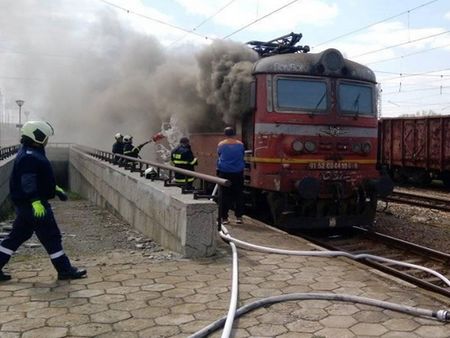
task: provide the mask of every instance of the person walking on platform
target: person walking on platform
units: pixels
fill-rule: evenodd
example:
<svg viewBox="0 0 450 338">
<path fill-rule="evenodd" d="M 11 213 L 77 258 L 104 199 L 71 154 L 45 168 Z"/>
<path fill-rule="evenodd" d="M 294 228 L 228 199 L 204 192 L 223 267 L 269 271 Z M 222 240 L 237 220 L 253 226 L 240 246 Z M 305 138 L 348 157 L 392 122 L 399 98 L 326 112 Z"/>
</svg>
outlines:
<svg viewBox="0 0 450 338">
<path fill-rule="evenodd" d="M 244 182 L 244 169 L 245 165 L 244 160 L 244 146 L 242 142 L 233 137 L 235 134 L 234 128 L 228 127 L 224 130 L 225 135 L 227 138 L 218 143 L 218 151 L 217 173 L 219 177 L 230 180 L 232 185 L 229 187 L 222 187 L 222 214 L 221 216 L 223 224 L 228 224 L 228 214 L 230 209 L 234 207 L 234 211 L 236 218 L 236 223 L 241 224 L 244 210 L 244 198 L 243 194 Z"/>
<path fill-rule="evenodd" d="M 194 171 L 194 166 L 198 164 L 197 158 L 195 158 L 191 149 L 190 140 L 186 137 L 181 137 L 180 141 L 178 146 L 172 150 L 171 155 L 171 161 L 175 167 L 188 170 Z M 185 190 L 193 190 L 193 184 L 194 178 L 177 173 L 175 173 L 175 182 L 180 185 L 184 185 Z"/>
<path fill-rule="evenodd" d="M 56 185 L 53 170 L 44 150 L 49 138 L 54 132 L 52 127 L 48 122 L 40 121 L 29 121 L 24 124 L 21 130 L 21 146 L 15 159 L 10 181 L 10 196 L 16 211 L 16 215 L 11 232 L 0 244 L 0 281 L 10 280 L 11 276 L 4 273 L 2 269 L 17 249 L 35 233 L 49 255 L 52 263 L 58 274 L 59 280 L 84 278 L 87 270 L 74 267 L 63 250 L 61 233 L 56 222 L 48 200 L 57 196 L 63 201 L 67 200 L 67 196 L 63 190 Z"/>
<path fill-rule="evenodd" d="M 116 132 L 115 137 L 116 142 L 113 144 L 112 149 L 112 153 L 122 155 L 124 151 L 123 135 L 121 133 L 117 133 Z M 114 163 L 118 163 L 118 162 L 120 158 L 116 156 L 114 156 Z"/>
</svg>

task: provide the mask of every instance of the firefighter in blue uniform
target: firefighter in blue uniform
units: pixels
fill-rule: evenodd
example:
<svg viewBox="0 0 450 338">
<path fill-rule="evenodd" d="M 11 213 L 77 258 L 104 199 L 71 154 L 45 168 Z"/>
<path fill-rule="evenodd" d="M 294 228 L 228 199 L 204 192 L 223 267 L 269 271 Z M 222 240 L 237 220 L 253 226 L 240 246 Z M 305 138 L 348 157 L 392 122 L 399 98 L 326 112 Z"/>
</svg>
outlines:
<svg viewBox="0 0 450 338">
<path fill-rule="evenodd" d="M 120 133 L 116 133 L 115 136 L 116 142 L 113 144 L 112 149 L 112 153 L 114 154 L 118 154 L 122 155 L 124 151 L 123 135 Z M 120 158 L 116 156 L 114 158 L 114 163 L 118 163 L 118 162 Z"/>
<path fill-rule="evenodd" d="M 195 158 L 191 149 L 190 142 L 187 137 L 181 137 L 180 141 L 178 146 L 172 150 L 171 155 L 171 161 L 175 167 L 188 170 L 194 171 L 194 166 L 198 164 L 197 158 Z M 177 173 L 175 173 L 175 182 L 180 185 L 183 185 L 186 190 L 192 190 L 194 178 Z"/>
<path fill-rule="evenodd" d="M 22 126 L 21 133 L 21 141 L 22 145 L 16 157 L 10 181 L 10 196 L 16 210 L 16 217 L 11 232 L 0 244 L 0 281 L 8 280 L 12 277 L 1 270 L 19 246 L 31 237 L 34 232 L 49 254 L 51 261 L 57 271 L 59 280 L 82 278 L 86 276 L 86 270 L 73 267 L 63 250 L 61 233 L 58 227 L 48 200 L 57 196 L 62 200 L 67 200 L 67 196 L 63 190 L 56 185 L 52 168 L 44 150 L 49 137 L 53 135 L 53 129 L 49 123 L 41 121 L 29 121 Z"/>
</svg>

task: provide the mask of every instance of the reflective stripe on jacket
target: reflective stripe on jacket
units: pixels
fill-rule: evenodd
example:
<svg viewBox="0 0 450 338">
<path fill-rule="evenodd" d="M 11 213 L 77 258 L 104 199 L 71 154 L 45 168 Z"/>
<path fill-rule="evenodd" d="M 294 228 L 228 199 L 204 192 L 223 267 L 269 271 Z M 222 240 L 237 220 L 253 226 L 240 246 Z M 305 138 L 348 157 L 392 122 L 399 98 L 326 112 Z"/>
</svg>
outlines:
<svg viewBox="0 0 450 338">
<path fill-rule="evenodd" d="M 194 166 L 198 164 L 197 158 L 195 158 L 192 152 L 190 145 L 179 144 L 176 148 L 172 150 L 171 155 L 171 161 L 175 167 L 188 170 L 194 171 Z M 191 177 L 187 177 L 181 174 L 175 173 L 175 181 L 178 183 L 191 182 L 195 179 Z"/>
</svg>

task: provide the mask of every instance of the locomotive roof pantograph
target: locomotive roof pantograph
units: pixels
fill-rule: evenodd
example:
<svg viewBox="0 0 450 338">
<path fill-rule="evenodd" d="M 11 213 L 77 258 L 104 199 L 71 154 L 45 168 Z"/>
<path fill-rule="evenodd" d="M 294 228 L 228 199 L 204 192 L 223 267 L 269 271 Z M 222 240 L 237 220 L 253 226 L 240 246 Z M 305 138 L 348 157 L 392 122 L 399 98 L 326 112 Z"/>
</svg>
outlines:
<svg viewBox="0 0 450 338">
<path fill-rule="evenodd" d="M 301 52 L 306 53 L 310 51 L 309 46 L 294 46 L 303 38 L 301 33 L 292 33 L 274 39 L 267 42 L 257 41 L 250 41 L 246 43 L 248 45 L 256 52 L 258 53 L 260 57 L 265 57 L 274 55 L 278 54 L 299 53 Z"/>
<path fill-rule="evenodd" d="M 305 75 L 335 77 L 371 82 L 376 84 L 376 78 L 374 73 L 370 68 L 355 62 L 345 59 L 339 50 L 331 48 L 319 53 L 308 53 L 310 49 L 308 45 L 302 46 L 296 46 L 302 37 L 302 33 L 291 33 L 267 42 L 257 41 L 246 42 L 252 49 L 258 53 L 261 59 L 255 62 L 252 73 L 255 74 L 264 73 Z"/>
</svg>

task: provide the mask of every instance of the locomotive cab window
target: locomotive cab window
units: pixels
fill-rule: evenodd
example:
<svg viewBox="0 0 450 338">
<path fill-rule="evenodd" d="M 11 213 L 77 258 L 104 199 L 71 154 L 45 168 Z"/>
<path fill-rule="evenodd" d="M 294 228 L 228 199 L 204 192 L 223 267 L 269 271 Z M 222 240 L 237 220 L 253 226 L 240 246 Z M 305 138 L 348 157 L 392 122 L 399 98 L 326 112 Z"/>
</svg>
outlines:
<svg viewBox="0 0 450 338">
<path fill-rule="evenodd" d="M 290 113 L 288 112 L 298 113 L 300 110 L 308 113 L 325 113 L 328 106 L 327 87 L 327 82 L 294 78 L 276 78 L 275 100 L 275 104 L 277 112 Z"/>
<path fill-rule="evenodd" d="M 373 88 L 369 86 L 361 84 L 353 83 L 340 83 L 338 90 L 340 111 L 344 114 L 349 115 L 353 115 L 356 117 L 360 115 L 368 116 L 372 116 L 375 114 L 373 100 Z"/>
</svg>

